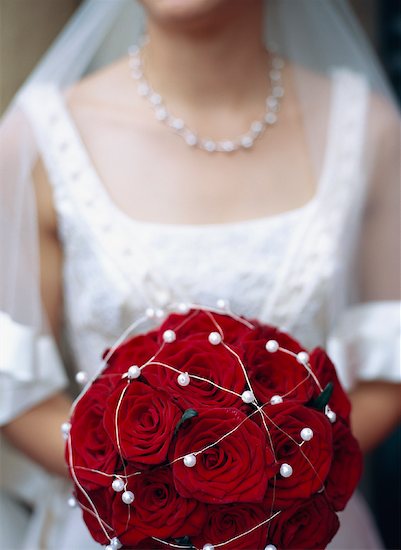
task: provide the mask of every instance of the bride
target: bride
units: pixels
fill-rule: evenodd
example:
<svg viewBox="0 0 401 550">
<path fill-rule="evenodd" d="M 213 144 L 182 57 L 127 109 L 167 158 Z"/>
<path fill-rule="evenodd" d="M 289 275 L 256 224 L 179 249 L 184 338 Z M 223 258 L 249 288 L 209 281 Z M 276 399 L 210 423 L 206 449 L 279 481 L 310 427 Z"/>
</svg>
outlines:
<svg viewBox="0 0 401 550">
<path fill-rule="evenodd" d="M 380 69 L 345 2 L 300 0 L 141 0 L 147 18 L 144 26 L 142 8 L 132 0 L 86 0 L 17 96 L 3 120 L 1 138 L 2 147 L 1 222 L 2 226 L 1 319 L 4 347 L 1 364 L 1 419 L 4 426 L 2 498 L 8 530 L 3 541 L 6 548 L 76 550 L 95 548 L 74 505 L 64 462 L 60 425 L 68 419 L 74 378 L 81 383 L 97 369 L 102 351 L 113 343 L 131 322 L 150 307 L 158 320 L 170 304 L 183 301 L 212 305 L 223 298 L 233 311 L 288 329 L 308 347 L 327 346 L 353 402 L 352 426 L 364 452 L 374 448 L 399 421 L 399 309 L 398 112 Z M 341 516 L 342 525 L 330 549 L 381 548 L 381 544 L 362 498 L 356 495 Z M 21 503 L 33 509 L 27 518 Z"/>
</svg>

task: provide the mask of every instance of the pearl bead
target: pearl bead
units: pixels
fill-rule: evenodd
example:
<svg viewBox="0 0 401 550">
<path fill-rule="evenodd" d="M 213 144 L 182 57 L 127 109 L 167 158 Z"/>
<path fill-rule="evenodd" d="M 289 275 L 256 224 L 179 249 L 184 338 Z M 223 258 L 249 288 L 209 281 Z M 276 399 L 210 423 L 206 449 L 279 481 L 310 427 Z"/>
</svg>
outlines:
<svg viewBox="0 0 401 550">
<path fill-rule="evenodd" d="M 222 143 L 222 147 L 224 151 L 229 152 L 233 151 L 234 149 L 234 143 L 231 141 L 227 140 Z"/>
<path fill-rule="evenodd" d="M 209 342 L 213 345 L 217 345 L 221 343 L 222 339 L 221 334 L 218 332 L 211 332 L 208 337 Z"/>
<path fill-rule="evenodd" d="M 107 545 L 105 548 L 105 550 L 114 550 L 112 546 L 111 545 Z"/>
<path fill-rule="evenodd" d="M 243 402 L 248 404 L 253 402 L 255 399 L 255 397 L 252 391 L 248 390 L 247 390 L 242 393 L 241 398 Z"/>
<path fill-rule="evenodd" d="M 293 471 L 292 467 L 288 464 L 287 463 L 283 463 L 280 468 L 280 473 L 282 477 L 287 478 L 291 476 L 293 472 Z"/>
<path fill-rule="evenodd" d="M 131 491 L 125 491 L 122 495 L 122 500 L 125 504 L 129 505 L 130 504 L 134 501 L 135 498 L 133 492 Z"/>
<path fill-rule="evenodd" d="M 187 372 L 178 374 L 177 381 L 179 385 L 184 387 L 190 384 L 190 378 Z"/>
<path fill-rule="evenodd" d="M 300 433 L 301 439 L 305 441 L 310 441 L 313 437 L 313 430 L 310 428 L 306 427 L 302 429 Z"/>
<path fill-rule="evenodd" d="M 61 432 L 64 439 L 67 440 L 70 432 L 71 427 L 71 423 L 69 422 L 63 422 L 61 426 Z"/>
<path fill-rule="evenodd" d="M 145 315 L 149 318 L 153 318 L 155 315 L 155 310 L 153 308 L 149 307 L 145 309 Z"/>
<path fill-rule="evenodd" d="M 161 106 L 159 106 L 155 111 L 155 115 L 157 120 L 162 121 L 166 119 L 168 115 L 168 114 L 165 108 Z"/>
<path fill-rule="evenodd" d="M 185 136 L 185 140 L 188 145 L 192 147 L 193 146 L 194 146 L 198 143 L 198 139 L 195 134 L 191 133 L 187 133 Z"/>
<path fill-rule="evenodd" d="M 117 537 L 113 537 L 111 541 L 110 540 L 110 545 L 113 549 L 114 550 L 118 550 L 122 548 L 122 544 L 118 538 Z"/>
<path fill-rule="evenodd" d="M 83 371 L 80 371 L 76 373 L 75 378 L 76 382 L 81 385 L 83 385 L 87 383 L 88 379 L 88 375 L 87 373 Z"/>
<path fill-rule="evenodd" d="M 155 93 L 153 93 L 150 98 L 151 103 L 154 105 L 159 105 L 161 102 L 161 96 L 159 94 Z"/>
<path fill-rule="evenodd" d="M 73 496 L 72 495 L 68 498 L 67 502 L 69 507 L 73 508 L 77 506 L 77 499 Z"/>
<path fill-rule="evenodd" d="M 270 125 L 275 124 L 277 120 L 277 115 L 273 113 L 267 113 L 265 116 L 265 122 Z"/>
<path fill-rule="evenodd" d="M 270 404 L 274 405 L 282 403 L 283 401 L 282 397 L 279 395 L 273 395 L 270 400 Z"/>
<path fill-rule="evenodd" d="M 205 150 L 209 152 L 214 152 L 216 149 L 216 144 L 215 142 L 211 140 L 208 140 L 203 143 Z"/>
<path fill-rule="evenodd" d="M 184 127 L 184 123 L 182 119 L 178 118 L 174 118 L 171 122 L 171 127 L 175 129 L 176 130 L 182 130 Z"/>
<path fill-rule="evenodd" d="M 335 423 L 336 421 L 336 413 L 330 409 L 329 408 L 326 412 L 326 415 L 331 423 Z"/>
<path fill-rule="evenodd" d="M 117 492 L 121 492 L 123 490 L 125 485 L 122 479 L 118 478 L 117 478 L 113 480 L 112 485 L 113 490 Z"/>
<path fill-rule="evenodd" d="M 254 141 L 252 137 L 250 136 L 243 136 L 241 139 L 241 145 L 245 148 L 249 148 L 253 146 Z"/>
<path fill-rule="evenodd" d="M 225 309 L 227 306 L 227 301 L 221 298 L 219 299 L 218 299 L 216 303 L 217 307 L 221 309 Z"/>
<path fill-rule="evenodd" d="M 141 370 L 137 365 L 133 365 L 129 367 L 128 372 L 128 378 L 130 379 L 134 379 L 138 378 L 141 374 Z"/>
<path fill-rule="evenodd" d="M 186 303 L 182 302 L 177 305 L 177 308 L 180 313 L 185 314 L 189 312 L 190 308 L 190 306 Z"/>
<path fill-rule="evenodd" d="M 309 355 L 307 352 L 303 351 L 301 352 L 299 352 L 296 357 L 298 362 L 301 364 L 303 364 L 308 363 L 309 359 Z"/>
<path fill-rule="evenodd" d="M 273 97 L 274 96 L 269 96 L 266 101 L 267 108 L 268 107 L 272 109 L 276 109 L 278 105 L 278 101 L 277 98 Z"/>
<path fill-rule="evenodd" d="M 194 467 L 197 461 L 196 456 L 193 454 L 189 454 L 185 456 L 184 455 L 183 461 L 185 466 L 190 468 Z"/>
<path fill-rule="evenodd" d="M 277 341 L 275 340 L 269 340 L 266 344 L 266 350 L 271 353 L 277 352 L 278 348 L 279 350 L 279 345 Z"/>
<path fill-rule="evenodd" d="M 203 546 L 202 550 L 215 550 L 214 546 L 212 544 L 208 543 L 207 543 Z"/>
<path fill-rule="evenodd" d="M 254 134 L 259 134 L 263 129 L 263 125 L 260 121 L 256 121 L 252 123 L 251 128 L 252 132 L 256 133 Z"/>
<path fill-rule="evenodd" d="M 264 550 L 277 550 L 277 547 L 276 546 L 272 544 L 268 544 L 265 548 Z"/>
<path fill-rule="evenodd" d="M 159 308 L 155 310 L 155 316 L 159 319 L 163 318 L 165 314 L 163 309 Z"/>
<path fill-rule="evenodd" d="M 279 81 L 281 78 L 281 72 L 278 70 L 274 69 L 270 71 L 269 75 L 271 79 L 271 80 L 275 81 Z"/>
<path fill-rule="evenodd" d="M 274 97 L 280 97 L 280 98 L 284 96 L 284 90 L 282 86 L 274 86 L 272 92 Z"/>
<path fill-rule="evenodd" d="M 283 69 L 284 65 L 284 61 L 283 59 L 279 57 L 275 57 L 272 61 L 272 66 L 276 69 Z"/>
<path fill-rule="evenodd" d="M 142 82 L 138 84 L 138 89 L 137 87 L 138 93 L 139 95 L 144 97 L 148 95 L 150 90 L 148 85 L 146 83 Z"/>
<path fill-rule="evenodd" d="M 176 335 L 174 331 L 170 329 L 165 331 L 164 330 L 163 337 L 164 342 L 169 343 L 171 343 L 175 341 L 176 339 Z"/>
</svg>

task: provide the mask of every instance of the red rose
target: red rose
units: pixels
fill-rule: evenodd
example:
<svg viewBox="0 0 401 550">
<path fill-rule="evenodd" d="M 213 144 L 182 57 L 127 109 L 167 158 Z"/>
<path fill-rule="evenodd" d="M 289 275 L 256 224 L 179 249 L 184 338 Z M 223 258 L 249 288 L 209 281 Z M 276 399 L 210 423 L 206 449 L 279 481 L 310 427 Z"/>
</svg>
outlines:
<svg viewBox="0 0 401 550">
<path fill-rule="evenodd" d="M 297 550 L 301 549 L 314 550 L 325 549 L 336 533 L 339 527 L 339 521 L 337 516 L 332 510 L 323 495 L 316 495 L 305 501 L 299 501 L 289 508 L 280 512 L 270 523 L 268 534 L 268 543 L 274 544 L 279 550 Z"/>
<path fill-rule="evenodd" d="M 120 447 L 122 456 L 126 459 L 136 464 L 159 464 L 165 461 L 175 427 L 182 415 L 181 411 L 172 403 L 166 393 L 152 388 L 142 382 L 134 381 L 128 384 L 124 379 L 107 401 L 104 417 L 104 425 L 116 448 Z M 116 421 L 117 407 L 118 409 L 118 435 L 116 431 Z"/>
<path fill-rule="evenodd" d="M 330 468 L 332 456 L 332 426 L 324 414 L 293 402 L 285 402 L 281 404 L 273 405 L 264 408 L 268 418 L 266 419 L 273 445 L 274 454 L 279 465 L 288 464 L 292 469 L 292 475 L 285 477 L 279 475 L 274 479 L 270 480 L 268 493 L 265 498 L 274 498 L 273 504 L 275 509 L 280 509 L 287 506 L 296 499 L 307 498 L 322 488 Z M 303 441 L 300 434 L 303 428 L 311 428 L 314 436 L 308 441 Z"/>
<path fill-rule="evenodd" d="M 166 345 L 161 352 L 157 355 L 155 360 L 168 364 L 181 371 L 207 379 L 220 386 L 241 394 L 245 388 L 245 378 L 242 369 L 235 356 L 228 351 L 223 345 L 214 346 L 210 343 L 205 335 L 201 341 L 177 341 Z M 204 408 L 217 407 L 221 408 L 234 406 L 241 407 L 243 403 L 240 397 L 219 388 L 209 382 L 191 378 L 189 386 L 180 386 L 177 381 L 177 372 L 162 366 L 150 364 L 143 369 L 143 375 L 152 386 L 162 388 L 172 396 L 177 405 L 184 409 L 191 408 L 198 410 Z"/>
<path fill-rule="evenodd" d="M 202 548 L 205 544 L 209 543 L 215 545 L 220 544 L 231 539 L 235 539 L 230 543 L 223 546 L 224 550 L 239 550 L 262 549 L 266 546 L 267 530 L 267 524 L 262 525 L 244 536 L 244 533 L 262 523 L 269 517 L 269 513 L 263 510 L 263 506 L 252 504 L 245 503 L 241 504 L 212 505 L 208 506 L 208 518 L 201 536 L 191 538 L 193 544 L 198 548 Z"/>
<path fill-rule="evenodd" d="M 106 378 L 98 378 L 91 386 L 89 391 L 85 393 L 76 405 L 72 418 L 72 425 L 70 433 L 70 445 L 67 441 L 65 453 L 66 460 L 70 467 L 74 466 L 75 473 L 82 485 L 87 489 L 94 489 L 110 484 L 110 477 L 97 472 L 108 474 L 113 474 L 119 460 L 116 450 L 103 425 L 104 405 L 110 391 L 110 384 Z"/>
<path fill-rule="evenodd" d="M 204 311 L 192 309 L 187 315 L 173 313 L 169 316 L 160 327 L 160 332 L 159 343 L 163 343 L 161 337 L 164 331 L 170 329 L 175 330 L 180 340 L 190 339 L 192 341 L 200 339 L 204 340 L 210 333 L 218 330 L 209 313 Z M 214 319 L 223 332 L 225 342 L 230 345 L 237 344 L 242 340 L 244 336 L 250 333 L 253 329 L 248 327 L 249 321 L 245 323 L 234 319 L 228 315 L 213 313 L 212 314 Z"/>
<path fill-rule="evenodd" d="M 330 359 L 324 350 L 318 347 L 313 350 L 310 356 L 310 364 L 313 371 L 316 375 L 323 389 L 326 387 L 329 382 L 333 383 L 333 392 L 329 402 L 329 407 L 349 425 L 351 406 L 348 396 L 344 391 L 340 383 L 334 366 Z M 314 391 L 315 398 L 319 395 L 320 391 L 315 384 Z"/>
<path fill-rule="evenodd" d="M 332 465 L 326 483 L 326 495 L 335 510 L 339 511 L 343 510 L 354 491 L 361 477 L 363 464 L 362 455 L 357 441 L 352 434 L 349 428 L 340 421 L 342 420 L 337 420 L 333 426 L 333 447 L 334 455 Z"/>
<path fill-rule="evenodd" d="M 116 349 L 108 360 L 106 369 L 102 374 L 121 374 L 126 372 L 130 366 L 135 365 L 141 366 L 144 363 L 148 361 L 159 348 L 158 340 L 159 330 L 154 330 L 144 334 L 137 335 L 125 341 Z M 104 351 L 102 356 L 104 360 L 111 348 L 109 348 Z"/>
<path fill-rule="evenodd" d="M 182 498 L 175 489 L 171 468 L 160 468 L 139 475 L 130 477 L 127 489 L 133 491 L 135 498 L 134 503 L 128 507 L 118 495 L 113 501 L 113 525 L 122 543 L 127 546 L 132 547 L 143 548 L 142 541 L 153 536 L 164 539 L 195 535 L 199 534 L 207 516 L 206 506 L 194 499 Z"/>
<path fill-rule="evenodd" d="M 111 500 L 115 494 L 110 487 L 87 491 L 88 498 L 80 489 L 76 488 L 75 495 L 82 509 L 83 519 L 87 526 L 94 540 L 100 544 L 105 545 L 109 544 L 109 540 L 115 536 L 114 532 L 111 528 L 111 519 L 112 515 L 111 504 Z M 96 515 L 95 510 L 101 519 L 101 522 Z"/>
<path fill-rule="evenodd" d="M 277 395 L 305 403 L 312 397 L 314 389 L 314 383 L 305 368 L 292 356 L 284 352 L 278 351 L 274 353 L 268 352 L 265 346 L 267 341 L 271 339 L 276 340 L 280 346 L 297 353 L 302 349 L 298 343 L 287 335 L 272 327 L 259 327 L 242 342 L 243 356 L 244 363 L 248 370 L 255 396 L 261 404 L 269 402 L 272 396 Z"/>
<path fill-rule="evenodd" d="M 261 501 L 264 495 L 268 478 L 274 473 L 272 456 L 263 432 L 252 419 L 248 419 L 240 410 L 232 408 L 220 409 L 203 410 L 179 431 L 174 452 L 174 460 L 210 446 L 209 448 L 198 455 L 196 465 L 188 468 L 181 459 L 174 462 L 173 471 L 176 486 L 179 493 L 185 497 L 195 496 L 199 501 L 208 503 L 253 502 Z M 239 425 L 238 428 L 218 443 L 215 442 Z"/>
</svg>

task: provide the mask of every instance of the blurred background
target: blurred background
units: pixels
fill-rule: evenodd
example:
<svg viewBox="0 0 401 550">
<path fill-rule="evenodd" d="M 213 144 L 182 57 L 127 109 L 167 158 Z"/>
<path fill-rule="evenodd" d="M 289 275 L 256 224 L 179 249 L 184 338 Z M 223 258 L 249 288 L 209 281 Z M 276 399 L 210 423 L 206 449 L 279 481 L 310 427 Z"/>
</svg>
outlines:
<svg viewBox="0 0 401 550">
<path fill-rule="evenodd" d="M 0 0 L 0 112 L 4 111 L 13 95 L 82 0 Z M 361 485 L 374 513 L 387 549 L 401 549 L 401 428 L 398 428 L 380 448 L 366 458 L 365 474 Z M 355 12 L 368 35 L 385 69 L 399 99 L 401 100 L 401 0 L 350 0 Z"/>
</svg>

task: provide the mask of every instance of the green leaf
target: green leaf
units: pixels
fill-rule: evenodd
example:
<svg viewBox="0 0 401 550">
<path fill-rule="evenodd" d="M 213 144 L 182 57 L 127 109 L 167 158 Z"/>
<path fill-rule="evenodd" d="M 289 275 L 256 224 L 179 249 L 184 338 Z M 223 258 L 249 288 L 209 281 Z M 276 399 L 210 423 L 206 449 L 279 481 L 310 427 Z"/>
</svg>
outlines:
<svg viewBox="0 0 401 550">
<path fill-rule="evenodd" d="M 178 544 L 183 546 L 187 546 L 189 548 L 194 548 L 194 546 L 192 544 L 189 536 L 182 536 L 184 537 L 176 538 L 174 539 L 177 545 Z"/>
<path fill-rule="evenodd" d="M 330 399 L 332 395 L 334 387 L 332 382 L 329 382 L 325 388 L 320 394 L 319 396 L 314 399 L 310 400 L 308 404 L 306 405 L 308 406 L 315 409 L 323 412 Z"/>
<path fill-rule="evenodd" d="M 185 410 L 181 418 L 177 424 L 175 428 L 174 434 L 175 436 L 178 432 L 179 428 L 188 420 L 198 415 L 197 411 L 193 409 L 189 409 Z"/>
</svg>

